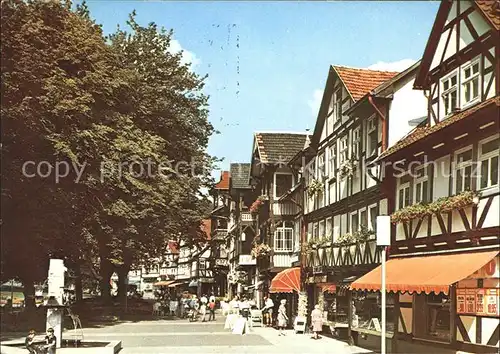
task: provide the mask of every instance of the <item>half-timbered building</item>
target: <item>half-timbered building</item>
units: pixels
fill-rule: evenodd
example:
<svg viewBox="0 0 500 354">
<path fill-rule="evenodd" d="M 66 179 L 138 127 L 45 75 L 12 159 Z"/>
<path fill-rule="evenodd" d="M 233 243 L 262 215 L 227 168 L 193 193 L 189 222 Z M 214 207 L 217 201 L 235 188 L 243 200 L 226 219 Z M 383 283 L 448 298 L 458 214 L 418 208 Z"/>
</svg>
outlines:
<svg viewBox="0 0 500 354">
<path fill-rule="evenodd" d="M 229 186 L 231 200 L 230 207 L 230 212 L 228 250 L 229 267 L 228 280 L 228 293 L 231 298 L 237 294 L 246 292 L 252 294 L 257 286 L 258 280 L 256 277 L 256 259 L 251 255 L 252 246 L 252 242 L 256 234 L 256 221 L 249 209 L 252 203 L 255 199 L 254 192 L 250 184 L 250 163 L 231 163 L 230 168 L 230 188 Z"/>
<path fill-rule="evenodd" d="M 392 223 L 390 258 L 387 263 L 387 289 L 392 291 L 394 306 L 392 321 L 394 330 L 393 344 L 403 352 L 411 351 L 410 345 L 423 344 L 451 348 L 468 352 L 497 352 L 499 345 L 499 244 L 500 240 L 499 215 L 500 209 L 499 174 L 500 36 L 500 3 L 496 1 L 442 1 L 423 56 L 415 82 L 415 88 L 424 92 L 428 99 L 428 112 L 426 120 L 393 146 L 380 155 L 377 162 L 381 168 L 382 190 L 388 197 L 388 211 L 391 215 Z M 380 290 L 380 267 L 352 283 L 352 288 L 363 290 Z"/>
<path fill-rule="evenodd" d="M 368 316 L 381 308 L 377 306 L 377 295 L 360 294 L 353 297 L 349 285 L 353 280 L 375 268 L 380 262 L 380 251 L 376 246 L 374 234 L 376 216 L 387 213 L 387 199 L 381 191 L 378 181 L 377 169 L 372 162 L 384 151 L 412 129 L 412 124 L 418 124 L 426 114 L 426 99 L 422 93 L 413 90 L 413 83 L 419 63 L 400 73 L 331 66 L 311 143 L 315 155 L 305 154 L 305 220 L 307 224 L 307 236 L 302 250 L 306 256 L 304 265 L 310 306 L 318 302 L 322 306 L 330 328 L 343 337 L 350 337 L 352 326 L 361 327 L 351 321 L 354 304 L 359 315 Z"/>
<path fill-rule="evenodd" d="M 257 268 L 258 276 L 262 285 L 257 293 L 259 302 L 269 290 L 270 282 L 277 273 L 291 267 L 296 243 L 300 234 L 298 227 L 294 222 L 298 207 L 292 202 L 280 202 L 280 198 L 295 185 L 296 176 L 291 168 L 287 165 L 291 158 L 304 148 L 307 134 L 301 133 L 269 132 L 259 132 L 254 134 L 250 172 L 250 181 L 260 195 L 251 205 L 250 210 L 257 218 L 257 234 L 253 243 L 252 254 L 257 260 Z"/>
</svg>

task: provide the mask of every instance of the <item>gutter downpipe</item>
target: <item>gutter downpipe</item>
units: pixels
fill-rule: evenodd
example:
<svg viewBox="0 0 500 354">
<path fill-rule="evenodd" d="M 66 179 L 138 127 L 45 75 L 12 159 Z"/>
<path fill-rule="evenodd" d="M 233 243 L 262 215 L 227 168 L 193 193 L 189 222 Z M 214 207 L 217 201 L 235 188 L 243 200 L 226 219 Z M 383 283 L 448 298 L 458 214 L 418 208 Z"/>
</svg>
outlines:
<svg viewBox="0 0 500 354">
<path fill-rule="evenodd" d="M 382 151 L 385 151 L 387 147 L 387 121 L 386 117 L 379 109 L 376 105 L 373 99 L 373 93 L 368 94 L 368 100 L 371 105 L 382 119 Z"/>
</svg>

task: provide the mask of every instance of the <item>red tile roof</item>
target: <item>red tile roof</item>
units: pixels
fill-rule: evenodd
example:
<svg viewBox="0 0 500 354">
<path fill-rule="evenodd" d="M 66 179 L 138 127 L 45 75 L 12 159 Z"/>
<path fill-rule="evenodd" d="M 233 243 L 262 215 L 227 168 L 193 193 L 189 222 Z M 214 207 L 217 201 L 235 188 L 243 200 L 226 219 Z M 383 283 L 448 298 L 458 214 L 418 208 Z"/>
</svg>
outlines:
<svg viewBox="0 0 500 354">
<path fill-rule="evenodd" d="M 477 6 L 495 29 L 500 31 L 500 0 L 474 0 Z"/>
<path fill-rule="evenodd" d="M 178 243 L 174 241 L 169 241 L 168 244 L 169 249 L 172 254 L 178 254 L 179 252 L 179 250 Z"/>
<path fill-rule="evenodd" d="M 211 238 L 211 220 L 209 219 L 204 219 L 203 221 L 202 219 L 202 224 L 201 226 L 202 230 L 207 236 L 207 238 L 205 239 L 210 240 Z"/>
<path fill-rule="evenodd" d="M 220 181 L 215 185 L 215 189 L 221 189 L 228 190 L 229 188 L 230 176 L 230 172 L 228 171 L 222 171 Z"/>
<path fill-rule="evenodd" d="M 456 114 L 432 126 L 417 127 L 405 137 L 397 142 L 396 144 L 388 149 L 380 155 L 378 159 L 383 159 L 396 152 L 431 134 L 441 129 L 467 117 L 480 110 L 491 105 L 500 106 L 500 97 L 493 97 L 477 105 Z"/>
<path fill-rule="evenodd" d="M 354 101 L 357 101 L 379 85 L 395 76 L 398 72 L 379 71 L 375 70 L 353 68 L 341 66 L 332 66 L 346 87 Z"/>
</svg>

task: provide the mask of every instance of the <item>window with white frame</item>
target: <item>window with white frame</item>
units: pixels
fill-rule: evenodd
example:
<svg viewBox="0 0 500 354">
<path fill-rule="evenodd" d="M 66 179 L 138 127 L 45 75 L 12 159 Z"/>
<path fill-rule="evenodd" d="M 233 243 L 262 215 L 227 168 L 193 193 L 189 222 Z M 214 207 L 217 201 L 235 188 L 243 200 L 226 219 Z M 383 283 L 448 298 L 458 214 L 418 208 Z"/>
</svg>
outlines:
<svg viewBox="0 0 500 354">
<path fill-rule="evenodd" d="M 480 168 L 479 188 L 482 189 L 500 185 L 499 184 L 499 171 L 500 167 L 499 162 L 499 153 L 500 137 L 498 136 L 484 140 L 479 143 L 479 157 L 481 169 Z"/>
<path fill-rule="evenodd" d="M 399 186 L 398 191 L 397 197 L 398 199 L 398 208 L 401 209 L 405 207 L 410 205 L 410 184 L 408 183 L 404 183 Z"/>
<path fill-rule="evenodd" d="M 359 215 L 359 224 L 366 227 L 367 225 L 367 210 L 365 209 L 361 209 Z"/>
<path fill-rule="evenodd" d="M 313 237 L 313 223 L 308 223 L 307 228 L 307 241 L 310 241 Z"/>
<path fill-rule="evenodd" d="M 473 148 L 469 147 L 459 151 L 455 155 L 455 194 L 471 189 L 472 177 L 472 168 L 473 170 L 472 161 L 472 149 Z"/>
<path fill-rule="evenodd" d="M 353 133 L 352 140 L 352 157 L 353 159 L 357 159 L 359 158 L 360 142 L 360 129 L 359 127 L 355 129 L 354 129 L 352 135 Z"/>
<path fill-rule="evenodd" d="M 208 268 L 207 265 L 207 261 L 205 260 L 199 260 L 199 265 L 198 263 L 199 269 L 200 270 L 204 270 Z"/>
<path fill-rule="evenodd" d="M 278 225 L 274 233 L 274 250 L 278 252 L 293 252 L 293 240 L 294 230 L 293 223 L 289 222 L 283 222 Z"/>
<path fill-rule="evenodd" d="M 376 116 L 373 116 L 367 120 L 367 150 L 368 156 L 372 156 L 377 153 L 378 146 L 378 142 L 377 121 Z"/>
<path fill-rule="evenodd" d="M 287 191 L 293 187 L 294 179 L 292 174 L 284 173 L 275 173 L 274 176 L 274 198 L 277 199 L 284 195 Z"/>
<path fill-rule="evenodd" d="M 329 151 L 328 156 L 328 166 L 329 176 L 334 176 L 335 172 L 335 157 L 336 159 L 335 145 L 333 145 L 328 148 Z"/>
<path fill-rule="evenodd" d="M 353 212 L 355 213 L 350 214 L 350 232 L 353 233 L 358 231 L 359 227 L 359 219 L 358 212 Z"/>
<path fill-rule="evenodd" d="M 316 239 L 316 241 L 319 237 L 319 226 L 318 222 L 315 222 L 313 225 L 313 239 Z"/>
<path fill-rule="evenodd" d="M 462 69 L 462 74 L 461 79 L 462 85 L 462 106 L 464 106 L 475 102 L 479 99 L 480 77 L 480 66 L 479 57 L 466 65 Z"/>
<path fill-rule="evenodd" d="M 377 206 L 375 205 L 376 206 L 371 206 L 368 211 L 369 213 L 369 223 L 368 228 L 373 231 L 377 230 L 376 229 L 377 210 Z"/>
<path fill-rule="evenodd" d="M 348 137 L 347 135 L 343 137 L 340 140 L 339 145 L 340 143 L 339 150 L 339 162 L 342 163 L 348 160 Z"/>
<path fill-rule="evenodd" d="M 325 236 L 325 229 L 326 224 L 325 220 L 323 220 L 319 222 L 319 237 L 322 238 Z"/>
<path fill-rule="evenodd" d="M 326 219 L 326 229 L 325 234 L 326 238 L 330 239 L 332 238 L 333 228 L 333 218 L 331 217 Z"/>
<path fill-rule="evenodd" d="M 429 202 L 429 187 L 428 176 L 426 172 L 426 167 L 422 167 L 415 170 L 414 193 L 414 199 L 415 203 L 425 203 Z"/>
<path fill-rule="evenodd" d="M 442 96 L 441 94 L 443 105 L 444 111 L 444 115 L 446 116 L 452 113 L 456 107 L 458 109 L 458 75 L 456 71 L 442 79 L 441 80 L 442 92 Z"/>
<path fill-rule="evenodd" d="M 318 179 L 322 180 L 325 175 L 325 154 L 323 153 L 318 156 L 318 176 L 317 174 Z"/>
<path fill-rule="evenodd" d="M 335 202 L 336 200 L 336 182 L 333 180 L 329 185 L 329 199 L 328 203 L 331 204 Z"/>
</svg>

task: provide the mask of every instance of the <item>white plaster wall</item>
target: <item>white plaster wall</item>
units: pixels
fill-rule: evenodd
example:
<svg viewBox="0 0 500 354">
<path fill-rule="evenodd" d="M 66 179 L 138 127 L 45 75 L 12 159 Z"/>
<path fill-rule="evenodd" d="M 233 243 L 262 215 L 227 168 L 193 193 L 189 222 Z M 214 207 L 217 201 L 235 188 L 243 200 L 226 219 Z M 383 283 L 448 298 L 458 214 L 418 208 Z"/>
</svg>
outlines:
<svg viewBox="0 0 500 354">
<path fill-rule="evenodd" d="M 472 23 L 475 29 L 479 36 L 483 35 L 485 33 L 491 29 L 490 25 L 486 22 L 481 14 L 480 14 L 477 10 L 468 15 L 468 16 Z"/>
<path fill-rule="evenodd" d="M 430 69 L 430 71 L 440 64 L 443 53 L 443 52 L 445 48 L 446 41 L 449 34 L 450 29 L 449 29 L 443 33 L 440 38 L 434 55 L 431 64 L 429 71 Z"/>
<path fill-rule="evenodd" d="M 405 237 L 403 223 L 398 223 L 396 226 L 396 241 L 403 240 L 405 239 Z"/>
<path fill-rule="evenodd" d="M 482 318 L 478 318 L 478 320 L 481 320 L 481 344 L 486 345 L 494 332 L 498 326 L 499 322 L 499 318 L 488 318 L 484 317 Z M 499 347 L 499 345 L 499 341 L 498 341 L 492 345 Z"/>
<path fill-rule="evenodd" d="M 488 212 L 484 222 L 483 227 L 492 227 L 500 225 L 500 198 L 498 195 L 493 198 L 493 201 Z M 479 205 L 483 210 L 487 200 L 487 198 L 481 200 Z"/>
<path fill-rule="evenodd" d="M 467 332 L 469 337 L 473 343 L 475 342 L 476 334 L 476 317 L 472 316 L 459 316 L 462 321 Z M 464 340 L 460 332 L 461 331 L 457 331 L 457 340 L 463 342 Z"/>
<path fill-rule="evenodd" d="M 458 232 L 465 231 L 466 229 L 458 211 L 453 210 L 451 215 L 452 219 L 452 228 L 451 232 Z M 465 213 L 469 221 L 469 224 L 471 221 L 471 216 L 470 218 L 471 212 L 472 207 L 470 207 L 466 209 L 466 213 Z"/>
<path fill-rule="evenodd" d="M 417 238 L 426 237 L 427 237 L 428 233 L 428 218 L 426 217 L 423 219 L 418 232 L 416 236 Z M 415 220 L 414 223 L 414 228 L 416 227 L 416 223 L 418 223 L 418 220 Z"/>
<path fill-rule="evenodd" d="M 408 124 L 408 121 L 414 119 L 427 116 L 427 100 L 422 90 L 413 90 L 414 77 L 413 75 L 406 80 L 406 82 L 401 83 L 400 87 L 395 91 L 394 96 L 389 109 L 389 124 L 388 147 L 392 146 L 411 131 L 414 128 Z"/>
</svg>

